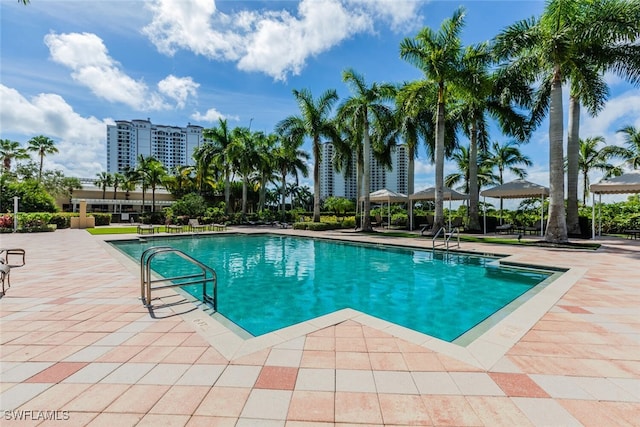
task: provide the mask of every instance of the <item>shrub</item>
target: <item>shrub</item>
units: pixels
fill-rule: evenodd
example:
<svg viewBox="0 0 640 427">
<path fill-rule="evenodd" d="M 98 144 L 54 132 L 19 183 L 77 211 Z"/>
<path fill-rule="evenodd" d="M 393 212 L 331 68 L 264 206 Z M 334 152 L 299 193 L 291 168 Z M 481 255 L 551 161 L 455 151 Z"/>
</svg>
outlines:
<svg viewBox="0 0 640 427">
<path fill-rule="evenodd" d="M 49 224 L 55 224 L 57 229 L 64 229 L 70 227 L 70 218 L 79 216 L 79 213 L 55 213 L 49 221 Z"/>
<path fill-rule="evenodd" d="M 5 214 L 0 216 L 0 228 L 13 228 L 14 224 L 13 214 Z"/>
<path fill-rule="evenodd" d="M 93 216 L 95 219 L 95 224 L 96 226 L 100 226 L 109 225 L 111 222 L 111 214 L 109 213 L 92 213 L 88 216 Z"/>
<path fill-rule="evenodd" d="M 173 214 L 177 216 L 187 216 L 191 218 L 197 218 L 201 217 L 205 214 L 207 207 L 206 203 L 203 197 L 195 193 L 190 193 L 175 202 L 171 207 Z"/>
<path fill-rule="evenodd" d="M 22 182 L 11 182 L 5 187 L 0 195 L 1 206 L 9 206 L 13 209 L 13 197 L 18 195 L 19 199 L 19 212 L 57 212 L 57 209 L 54 198 L 48 193 L 44 187 L 34 180 L 30 180 Z"/>
</svg>

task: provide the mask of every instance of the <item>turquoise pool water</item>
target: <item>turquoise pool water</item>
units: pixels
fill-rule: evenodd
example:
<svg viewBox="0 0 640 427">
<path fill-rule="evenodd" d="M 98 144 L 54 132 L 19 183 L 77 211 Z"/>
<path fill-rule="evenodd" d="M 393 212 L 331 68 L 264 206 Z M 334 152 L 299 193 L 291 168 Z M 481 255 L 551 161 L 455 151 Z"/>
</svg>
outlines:
<svg viewBox="0 0 640 427">
<path fill-rule="evenodd" d="M 271 235 L 219 235 L 157 239 L 151 239 L 147 242 L 131 241 L 110 242 L 116 247 L 139 262 L 141 253 L 148 247 L 166 245 L 179 249 L 216 270 L 218 278 L 218 312 L 254 336 L 260 335 L 345 308 L 351 308 L 447 341 L 454 340 L 547 278 L 552 273 L 501 267 L 495 263 L 495 258 L 394 247 L 357 244 L 324 240 Z M 154 257 L 151 268 L 159 274 L 168 277 L 195 272 L 194 268 L 176 255 Z M 183 288 L 197 298 L 201 286 Z"/>
</svg>

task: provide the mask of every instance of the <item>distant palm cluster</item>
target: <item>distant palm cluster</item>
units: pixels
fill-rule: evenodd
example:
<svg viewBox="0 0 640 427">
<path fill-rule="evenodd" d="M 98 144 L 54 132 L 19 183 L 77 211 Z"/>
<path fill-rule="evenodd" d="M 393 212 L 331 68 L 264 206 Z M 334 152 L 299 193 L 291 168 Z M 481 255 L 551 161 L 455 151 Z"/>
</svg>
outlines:
<svg viewBox="0 0 640 427">
<path fill-rule="evenodd" d="M 343 80 L 351 90 L 351 96 L 339 103 L 337 92 L 330 88 L 315 98 L 308 89 L 292 91 L 301 113 L 279 121 L 271 135 L 244 127 L 229 128 L 225 119 L 203 133 L 206 141 L 194 153 L 195 166 L 182 166 L 168 173 L 154 157 L 139 157 L 137 169 L 114 175 L 100 174 L 96 184 L 127 187 L 139 183 L 144 191 L 162 185 L 178 196 L 191 192 L 224 193 L 225 209 L 230 210 L 235 177 L 239 177 L 242 189 L 241 213 L 246 214 L 249 191 L 258 192 L 257 210 L 263 209 L 272 193 L 267 190 L 268 183 L 278 182 L 283 214 L 288 193 L 287 178 L 308 174 L 306 160 L 313 157 L 313 221 L 320 221 L 320 190 L 319 167 L 322 142 L 330 141 L 337 150 L 332 162 L 336 170 L 357 176 L 358 200 L 363 199 L 361 230 L 370 230 L 370 158 L 388 166 L 391 147 L 400 143 L 407 144 L 409 155 L 408 193 L 414 192 L 414 163 L 419 144 L 423 144 L 435 169 L 434 230 L 444 226 L 443 186 L 460 185 L 469 195 L 467 230 L 480 231 L 479 194 L 482 186 L 502 182 L 505 169 L 523 178 L 531 161 L 520 153 L 518 145 L 526 142 L 545 118 L 549 118 L 549 210 L 545 238 L 548 242 L 567 242 L 569 234 L 579 233 L 578 208 L 578 179 L 582 175 L 584 205 L 588 191 L 589 172 L 596 169 L 613 176 L 622 172 L 622 161 L 632 168 L 640 167 L 640 132 L 631 125 L 618 130 L 625 135 L 626 147 L 608 146 L 602 137 L 580 138 L 579 119 L 581 107 L 594 116 L 604 107 L 608 93 L 604 73 L 612 73 L 633 84 L 640 84 L 640 2 L 620 0 L 550 0 L 541 15 L 509 25 L 491 41 L 463 47 L 460 36 L 464 25 L 465 10 L 459 8 L 435 30 L 426 26 L 412 38 L 405 38 L 400 45 L 400 57 L 424 73 L 421 79 L 396 85 L 365 82 L 363 76 L 351 69 L 343 71 Z M 54 142 L 43 136 L 29 140 L 29 150 L 40 153 L 39 182 L 42 178 L 42 158 L 55 152 Z M 2 141 L 3 176 L 10 173 L 11 160 L 24 158 L 18 143 Z M 564 151 L 563 84 L 569 88 L 569 100 L 566 157 Z M 510 142 L 495 142 L 489 133 L 489 121 L 494 120 Z M 455 160 L 460 172 L 444 177 L 444 158 Z M 313 143 L 311 156 L 300 148 L 307 137 Z M 467 146 L 461 143 L 462 136 L 469 140 Z M 567 181 L 565 206 L 565 173 Z"/>
</svg>

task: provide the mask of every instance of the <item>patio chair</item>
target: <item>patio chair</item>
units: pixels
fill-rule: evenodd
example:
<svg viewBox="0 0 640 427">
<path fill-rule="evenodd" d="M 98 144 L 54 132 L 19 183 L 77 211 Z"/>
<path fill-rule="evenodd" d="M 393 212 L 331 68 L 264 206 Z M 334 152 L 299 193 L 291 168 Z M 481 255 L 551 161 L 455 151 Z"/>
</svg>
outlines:
<svg viewBox="0 0 640 427">
<path fill-rule="evenodd" d="M 195 219 L 189 219 L 188 225 L 189 225 L 191 231 L 197 232 L 206 231 L 209 229 L 209 226 L 204 224 L 199 224 L 199 220 L 197 218 Z"/>
<path fill-rule="evenodd" d="M 20 248 L 0 248 L 0 262 L 10 266 L 11 267 L 19 267 L 25 265 L 25 258 L 26 254 L 24 249 Z M 9 257 L 13 255 L 21 257 L 21 264 L 12 264 Z"/>
<path fill-rule="evenodd" d="M 4 297 L 6 290 L 6 289 L 10 287 L 10 273 L 11 267 L 3 262 L 0 262 L 0 279 L 2 283 L 2 294 Z M 5 281 L 7 286 L 5 288 Z"/>
<path fill-rule="evenodd" d="M 181 233 L 183 230 L 183 225 L 171 224 L 167 224 L 165 227 L 166 231 L 169 233 Z"/>
<path fill-rule="evenodd" d="M 146 233 L 149 234 L 154 234 L 155 230 L 154 226 L 149 224 L 139 224 L 137 227 L 137 234 L 141 235 Z"/>
</svg>

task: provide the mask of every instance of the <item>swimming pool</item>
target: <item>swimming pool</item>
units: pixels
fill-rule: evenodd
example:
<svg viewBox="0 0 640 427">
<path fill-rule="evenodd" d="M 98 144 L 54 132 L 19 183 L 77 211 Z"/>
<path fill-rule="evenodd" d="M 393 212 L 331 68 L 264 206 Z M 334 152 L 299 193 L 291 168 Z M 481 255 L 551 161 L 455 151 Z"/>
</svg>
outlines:
<svg viewBox="0 0 640 427">
<path fill-rule="evenodd" d="M 416 249 L 363 244 L 275 235 L 225 235 L 151 239 L 147 241 L 117 241 L 109 243 L 139 262 L 141 252 L 152 246 L 168 245 L 183 251 L 216 270 L 218 277 L 218 312 L 252 335 L 257 336 L 345 308 L 351 308 L 432 336 L 451 342 L 531 290 L 550 276 L 552 272 L 505 267 L 496 262 L 496 258 Z M 168 277 L 194 272 L 193 267 L 176 256 L 154 258 L 152 266 L 156 273 Z M 201 290 L 200 286 L 182 288 L 196 298 Z"/>
</svg>

